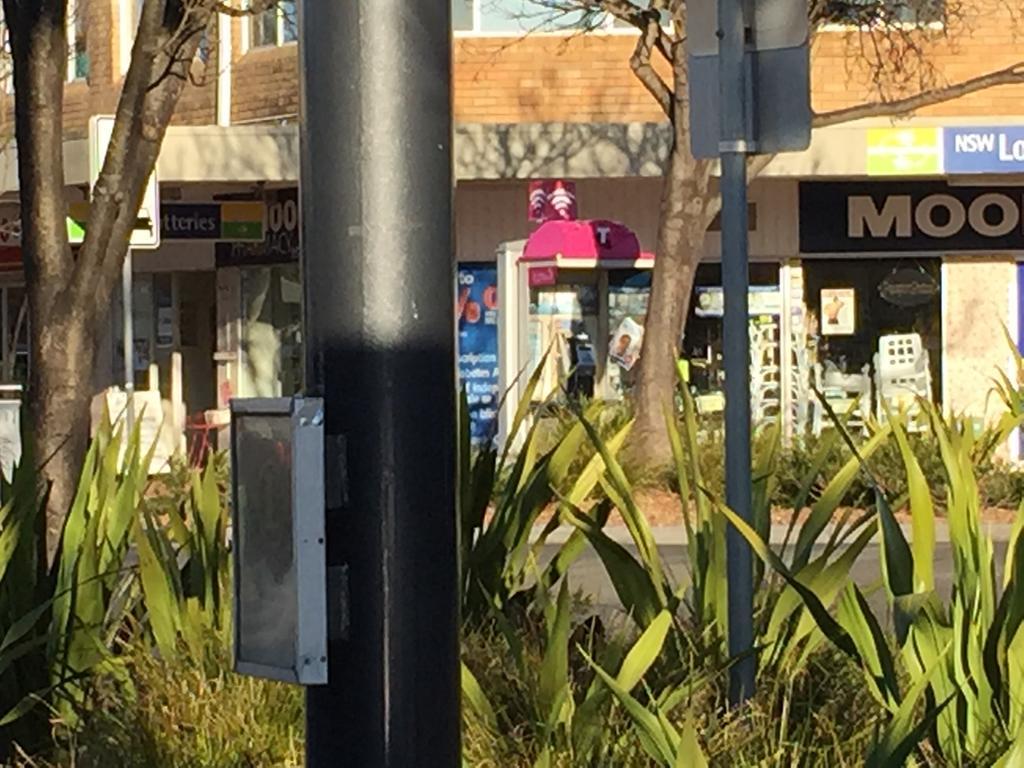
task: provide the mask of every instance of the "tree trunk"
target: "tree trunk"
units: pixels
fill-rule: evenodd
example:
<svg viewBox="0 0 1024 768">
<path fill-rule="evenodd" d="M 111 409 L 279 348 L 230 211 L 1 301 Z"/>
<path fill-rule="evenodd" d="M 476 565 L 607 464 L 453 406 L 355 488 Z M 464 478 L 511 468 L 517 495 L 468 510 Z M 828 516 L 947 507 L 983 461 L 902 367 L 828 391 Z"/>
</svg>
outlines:
<svg viewBox="0 0 1024 768">
<path fill-rule="evenodd" d="M 53 311 L 44 315 L 46 322 L 32 323 L 31 346 L 33 365 L 29 393 L 31 427 L 35 440 L 34 452 L 42 477 L 49 487 L 46 525 L 48 558 L 52 560 L 61 536 L 64 518 L 73 501 L 90 434 L 90 405 L 94 367 L 94 323 L 81 312 Z M 95 310 L 85 310 L 95 316 Z"/>
<path fill-rule="evenodd" d="M 629 447 L 630 458 L 648 468 L 659 468 L 671 462 L 671 451 L 665 424 L 665 408 L 673 408 L 676 382 L 676 363 L 684 321 L 687 316 L 693 283 L 707 228 L 714 215 L 709 191 L 711 162 L 694 159 L 690 152 L 684 78 L 677 72 L 674 140 L 662 189 L 656 257 L 644 336 L 644 343 L 635 395 L 636 419 Z"/>
<path fill-rule="evenodd" d="M 67 0 L 38 0 L 33 3 L 2 0 L 12 48 L 22 228 L 22 245 L 30 313 L 32 369 L 28 390 L 29 413 L 37 464 L 50 492 L 47 514 L 47 551 L 52 559 L 75 490 L 90 431 L 90 409 L 97 333 L 106 319 L 147 180 L 151 174 L 175 106 L 189 78 L 201 32 L 210 26 L 215 6 L 211 3 L 198 5 L 177 0 L 144 3 L 128 72 L 123 83 L 108 153 L 93 190 L 86 239 L 75 255 L 67 240 L 63 157 L 63 94 L 67 63 Z"/>
<path fill-rule="evenodd" d="M 83 340 L 89 328 L 82 312 L 75 313 L 71 293 L 74 262 L 67 239 L 62 145 L 63 93 L 67 58 L 66 3 L 52 0 L 30 5 L 4 0 L 5 19 L 10 26 L 15 86 L 15 110 L 22 226 L 22 246 L 31 320 L 31 375 L 27 394 L 29 417 L 36 449 L 33 453 L 44 481 L 52 487 L 47 514 L 47 551 L 52 557 L 74 485 L 74 476 L 83 457 L 89 431 L 87 403 L 93 365 L 92 348 Z"/>
</svg>

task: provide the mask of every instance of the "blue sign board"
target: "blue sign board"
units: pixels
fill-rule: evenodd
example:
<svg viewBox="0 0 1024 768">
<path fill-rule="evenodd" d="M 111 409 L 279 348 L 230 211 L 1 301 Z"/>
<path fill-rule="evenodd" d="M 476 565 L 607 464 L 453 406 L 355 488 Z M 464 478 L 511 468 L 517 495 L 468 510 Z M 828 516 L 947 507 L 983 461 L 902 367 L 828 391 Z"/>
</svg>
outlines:
<svg viewBox="0 0 1024 768">
<path fill-rule="evenodd" d="M 945 173 L 956 174 L 1016 173 L 1024 172 L 1024 126 L 965 126 L 961 127 L 947 127 L 943 129 L 944 159 Z"/>
<path fill-rule="evenodd" d="M 471 437 L 474 444 L 484 444 L 494 439 L 497 430 L 498 408 L 500 397 L 498 345 L 498 308 L 497 269 L 493 263 L 461 264 L 458 270 L 458 368 L 461 387 L 465 389 L 469 410 Z"/>
</svg>

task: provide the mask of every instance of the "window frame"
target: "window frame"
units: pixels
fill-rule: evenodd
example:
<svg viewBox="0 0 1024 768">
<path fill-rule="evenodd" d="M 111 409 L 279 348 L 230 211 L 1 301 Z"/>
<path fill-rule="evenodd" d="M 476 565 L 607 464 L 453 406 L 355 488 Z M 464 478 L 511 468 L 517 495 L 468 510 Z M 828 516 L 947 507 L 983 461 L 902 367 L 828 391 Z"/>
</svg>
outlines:
<svg viewBox="0 0 1024 768">
<path fill-rule="evenodd" d="M 9 30 L 3 15 L 2 6 L 0 6 L 0 25 L 2 25 L 2 29 L 0 29 L 0 56 L 6 57 L 6 72 L 0 72 L 0 92 L 9 95 L 14 95 L 13 58 L 10 41 Z"/>
<path fill-rule="evenodd" d="M 118 0 L 118 26 L 119 62 L 121 75 L 126 75 L 130 66 L 132 49 L 134 44 L 142 8 L 145 0 Z"/>
<path fill-rule="evenodd" d="M 245 50 L 278 48 L 297 43 L 298 30 L 295 29 L 293 39 L 286 39 L 287 15 L 281 2 L 276 2 L 274 6 L 256 14 L 251 14 L 243 17 L 244 26 L 242 30 Z M 257 42 L 256 37 L 257 31 L 263 27 L 257 22 L 259 17 L 273 12 L 275 16 L 274 40 L 270 42 Z M 297 11 L 298 0 L 294 0 L 294 5 Z"/>
<path fill-rule="evenodd" d="M 85 43 L 83 51 L 79 52 L 77 48 L 78 36 L 79 9 L 83 7 L 88 10 L 89 0 L 69 0 L 66 22 L 66 30 L 68 45 L 68 50 L 66 76 L 66 83 L 88 82 L 91 72 L 91 63 L 89 54 L 88 33 L 88 24 L 84 24 L 82 39 Z M 79 71 L 80 57 L 84 58 L 84 65 L 81 75 Z"/>
</svg>

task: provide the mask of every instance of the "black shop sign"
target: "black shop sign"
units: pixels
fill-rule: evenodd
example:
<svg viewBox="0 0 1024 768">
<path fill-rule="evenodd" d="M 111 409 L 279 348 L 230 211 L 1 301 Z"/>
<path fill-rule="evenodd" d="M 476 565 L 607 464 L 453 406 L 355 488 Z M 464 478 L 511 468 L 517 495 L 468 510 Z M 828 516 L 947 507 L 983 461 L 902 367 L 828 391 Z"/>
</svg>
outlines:
<svg viewBox="0 0 1024 768">
<path fill-rule="evenodd" d="M 266 208 L 265 236 L 262 242 L 220 242 L 214 247 L 217 268 L 281 264 L 298 262 L 300 250 L 300 223 L 298 193 L 296 188 L 267 191 L 263 197 Z"/>
<path fill-rule="evenodd" d="M 961 251 L 1024 251 L 1024 187 L 955 187 L 942 182 L 802 182 L 799 188 L 799 228 L 801 252 L 807 254 L 916 252 L 946 253 Z"/>
</svg>

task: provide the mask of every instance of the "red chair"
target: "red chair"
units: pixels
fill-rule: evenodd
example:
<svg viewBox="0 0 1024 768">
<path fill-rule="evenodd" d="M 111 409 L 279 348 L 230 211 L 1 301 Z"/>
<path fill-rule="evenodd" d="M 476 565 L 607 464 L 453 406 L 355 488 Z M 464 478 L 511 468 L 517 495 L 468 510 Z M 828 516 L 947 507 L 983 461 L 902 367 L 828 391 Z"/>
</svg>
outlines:
<svg viewBox="0 0 1024 768">
<path fill-rule="evenodd" d="M 186 423 L 186 442 L 188 462 L 191 467 L 201 468 L 205 466 L 212 448 L 210 434 L 217 429 L 216 425 L 209 423 L 204 412 L 200 412 L 189 417 Z"/>
</svg>

